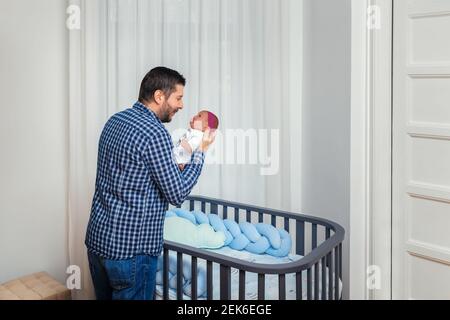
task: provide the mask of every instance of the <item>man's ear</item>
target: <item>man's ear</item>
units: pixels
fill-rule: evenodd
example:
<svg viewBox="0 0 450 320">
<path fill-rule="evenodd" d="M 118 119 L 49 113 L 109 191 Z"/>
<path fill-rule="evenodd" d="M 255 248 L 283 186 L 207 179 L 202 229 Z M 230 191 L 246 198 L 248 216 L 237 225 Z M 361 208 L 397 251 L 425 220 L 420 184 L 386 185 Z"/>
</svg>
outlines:
<svg viewBox="0 0 450 320">
<path fill-rule="evenodd" d="M 165 95 L 163 91 L 161 90 L 156 90 L 154 94 L 154 100 L 157 104 L 161 104 L 164 103 L 165 99 Z"/>
</svg>

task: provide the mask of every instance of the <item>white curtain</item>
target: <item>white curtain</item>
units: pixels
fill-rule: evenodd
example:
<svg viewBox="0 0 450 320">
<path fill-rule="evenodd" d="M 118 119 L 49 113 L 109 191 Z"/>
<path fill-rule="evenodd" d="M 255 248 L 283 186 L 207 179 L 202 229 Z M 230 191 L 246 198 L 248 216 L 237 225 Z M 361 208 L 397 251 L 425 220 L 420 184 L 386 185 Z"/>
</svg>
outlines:
<svg viewBox="0 0 450 320">
<path fill-rule="evenodd" d="M 220 132 L 214 146 L 210 149 L 202 175 L 192 194 L 202 195 L 299 212 L 301 207 L 301 142 L 302 60 L 302 0 L 70 0 L 69 4 L 81 8 L 81 29 L 70 30 L 70 98 L 69 251 L 71 264 L 80 266 L 82 275 L 81 290 L 75 291 L 74 298 L 93 298 L 93 294 L 84 243 L 84 239 L 94 189 L 98 140 L 103 125 L 111 115 L 132 105 L 137 99 L 141 79 L 151 68 L 161 65 L 175 69 L 186 77 L 185 106 L 166 127 L 172 132 L 188 126 L 189 119 L 201 109 L 208 109 L 217 114 L 220 120 Z M 248 135 L 255 134 L 259 144 L 266 138 L 258 129 L 267 129 L 267 155 L 274 157 L 269 165 L 261 163 L 268 160 L 258 156 L 257 163 L 233 164 L 227 158 L 233 151 L 241 155 L 241 150 L 229 148 L 238 128 Z M 279 162 L 278 169 L 270 175 L 261 174 L 262 167 L 276 169 L 275 160 Z M 279 134 L 277 145 L 271 142 L 271 130 L 278 130 Z M 245 149 L 249 151 L 253 146 L 248 144 Z"/>
</svg>

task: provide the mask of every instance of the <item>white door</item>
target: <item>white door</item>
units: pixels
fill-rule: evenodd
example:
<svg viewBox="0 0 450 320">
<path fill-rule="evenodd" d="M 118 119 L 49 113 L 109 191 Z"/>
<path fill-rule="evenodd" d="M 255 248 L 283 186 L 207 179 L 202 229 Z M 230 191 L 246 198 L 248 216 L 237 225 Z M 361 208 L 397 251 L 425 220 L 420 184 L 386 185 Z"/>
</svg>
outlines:
<svg viewBox="0 0 450 320">
<path fill-rule="evenodd" d="M 450 299 L 450 0 L 394 0 L 394 55 L 393 120 L 393 203 L 392 298 L 397 299 Z"/>
</svg>

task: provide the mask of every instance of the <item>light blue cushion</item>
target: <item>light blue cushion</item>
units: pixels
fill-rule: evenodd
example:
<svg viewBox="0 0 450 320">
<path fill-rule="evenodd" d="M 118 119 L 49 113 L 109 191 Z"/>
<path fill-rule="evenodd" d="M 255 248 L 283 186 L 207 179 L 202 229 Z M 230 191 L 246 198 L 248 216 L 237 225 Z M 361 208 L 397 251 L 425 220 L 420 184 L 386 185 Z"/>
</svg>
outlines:
<svg viewBox="0 0 450 320">
<path fill-rule="evenodd" d="M 232 235 L 234 237 L 238 236 L 241 232 L 241 229 L 240 229 L 238 224 L 233 220 L 229 219 L 226 219 L 222 221 L 228 230 Z"/>
<path fill-rule="evenodd" d="M 233 237 L 230 232 L 229 232 L 225 226 L 223 221 L 218 215 L 214 214 L 208 214 L 209 222 L 216 232 L 217 231 L 222 231 L 225 235 L 225 241 L 224 245 L 226 246 L 230 244 L 233 239 Z"/>
<path fill-rule="evenodd" d="M 224 246 L 228 246 L 233 240 L 234 238 L 231 233 L 227 230 L 226 232 L 225 230 L 225 241 Z"/>
<path fill-rule="evenodd" d="M 165 216 L 166 218 L 169 217 L 176 216 L 178 215 L 174 212 L 170 210 L 166 212 Z"/>
<path fill-rule="evenodd" d="M 265 237 L 260 237 L 260 238 L 257 242 L 251 243 L 246 246 L 246 250 L 252 253 L 258 254 L 262 254 L 266 252 L 266 250 L 270 248 L 270 244 L 267 238 Z"/>
<path fill-rule="evenodd" d="M 234 240 L 229 243 L 229 247 L 235 250 L 243 250 L 250 242 L 246 236 L 242 233 L 240 234 L 234 238 Z"/>
<path fill-rule="evenodd" d="M 176 274 L 172 276 L 169 280 L 169 287 L 176 290 L 177 288 L 177 278 Z M 186 282 L 183 278 L 182 281 L 182 288 L 185 284 Z"/>
<path fill-rule="evenodd" d="M 251 242 L 257 242 L 261 237 L 254 225 L 248 222 L 243 222 L 239 224 L 240 229 Z"/>
<path fill-rule="evenodd" d="M 173 275 L 177 273 L 177 255 L 175 251 L 170 251 L 169 253 L 169 257 L 168 262 L 169 260 L 168 270 L 170 275 Z M 162 263 L 161 261 L 161 270 L 163 270 L 163 262 Z M 160 256 L 161 260 L 163 261 L 163 255 Z M 188 269 L 189 268 L 184 268 L 184 271 L 187 271 Z"/>
<path fill-rule="evenodd" d="M 205 296 L 207 287 L 206 284 L 206 271 L 204 267 L 203 266 L 199 266 L 197 270 L 197 297 L 201 297 Z M 183 288 L 183 291 L 185 295 L 191 296 L 192 290 L 192 280 L 187 282 Z"/>
<path fill-rule="evenodd" d="M 206 214 L 200 211 L 195 210 L 191 212 L 195 217 L 197 224 L 209 224 L 209 220 Z"/>
<path fill-rule="evenodd" d="M 222 219 L 217 215 L 215 214 L 208 214 L 209 222 L 216 232 L 217 231 L 223 231 L 223 232 L 227 231 Z"/>
<path fill-rule="evenodd" d="M 176 216 L 178 217 L 170 217 L 165 219 L 164 228 L 164 238 L 165 240 L 177 242 L 198 248 L 203 248 L 216 249 L 225 245 L 225 233 L 221 231 L 215 232 L 213 228 L 208 224 L 197 225 L 186 219 Z"/>
<path fill-rule="evenodd" d="M 171 210 L 171 211 L 175 212 L 178 216 L 189 220 L 190 221 L 194 224 L 198 224 L 196 223 L 196 219 L 195 217 L 192 213 L 187 210 L 179 208 L 175 208 Z"/>
<path fill-rule="evenodd" d="M 275 249 L 279 249 L 281 245 L 281 239 L 279 231 L 273 226 L 269 224 L 261 223 L 259 223 L 255 225 L 255 227 L 260 234 L 268 238 L 269 241 L 271 246 Z"/>
<path fill-rule="evenodd" d="M 279 230 L 279 231 L 281 238 L 281 244 L 279 249 L 275 249 L 269 248 L 266 252 L 266 253 L 276 257 L 284 257 L 288 255 L 290 251 L 292 243 L 292 241 L 290 236 L 288 232 L 284 230 Z"/>
</svg>

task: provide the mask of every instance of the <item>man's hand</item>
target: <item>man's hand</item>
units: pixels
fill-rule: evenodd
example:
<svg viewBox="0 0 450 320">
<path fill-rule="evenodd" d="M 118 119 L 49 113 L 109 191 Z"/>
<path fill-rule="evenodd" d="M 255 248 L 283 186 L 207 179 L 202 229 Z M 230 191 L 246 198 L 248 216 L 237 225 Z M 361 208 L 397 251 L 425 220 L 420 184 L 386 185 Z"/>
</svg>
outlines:
<svg viewBox="0 0 450 320">
<path fill-rule="evenodd" d="M 199 148 L 198 149 L 199 151 L 206 152 L 210 145 L 214 142 L 216 133 L 216 130 L 211 130 L 209 127 L 205 130 L 202 141 Z"/>
</svg>

